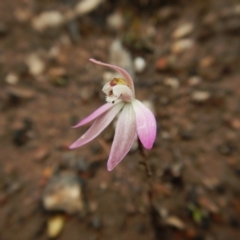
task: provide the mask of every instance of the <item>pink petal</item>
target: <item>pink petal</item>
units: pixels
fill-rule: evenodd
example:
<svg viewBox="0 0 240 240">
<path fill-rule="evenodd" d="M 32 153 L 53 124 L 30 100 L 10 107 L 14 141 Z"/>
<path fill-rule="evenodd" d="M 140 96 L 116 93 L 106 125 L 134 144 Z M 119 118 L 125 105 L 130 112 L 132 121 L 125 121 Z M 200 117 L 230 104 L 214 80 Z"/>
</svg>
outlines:
<svg viewBox="0 0 240 240">
<path fill-rule="evenodd" d="M 116 116 L 122 108 L 125 105 L 123 104 L 125 103 L 121 102 L 115 105 L 111 108 L 104 114 L 99 116 L 94 122 L 85 134 L 82 136 L 69 147 L 71 149 L 79 147 L 89 142 L 100 134 L 111 122 Z"/>
<path fill-rule="evenodd" d="M 115 134 L 109 157 L 107 164 L 108 171 L 114 170 L 112 169 L 116 166 L 117 166 L 126 155 L 129 151 L 136 137 L 136 120 L 134 111 L 131 103 L 127 104 L 126 103 L 119 117 L 116 127 Z"/>
<path fill-rule="evenodd" d="M 77 124 L 74 126 L 72 127 L 75 128 L 76 128 L 86 124 L 97 118 L 99 116 L 108 110 L 112 107 L 113 107 L 113 105 L 109 103 L 107 103 L 105 104 L 100 107 L 87 117 L 82 120 Z"/>
<path fill-rule="evenodd" d="M 156 120 L 152 112 L 138 100 L 135 99 L 132 103 L 134 110 L 136 115 L 137 129 L 138 136 L 141 142 L 146 149 L 151 149 L 155 140 L 156 136 L 156 132 L 157 128 L 156 124 Z"/>
<path fill-rule="evenodd" d="M 111 64 L 107 64 L 100 61 L 98 61 L 94 59 L 90 58 L 92 59 L 88 59 L 92 62 L 96 64 L 98 64 L 104 66 L 109 67 L 115 70 L 116 71 L 118 71 L 124 78 L 128 84 L 131 89 L 132 89 L 134 95 L 134 84 L 132 79 L 128 72 L 122 68 Z"/>
</svg>

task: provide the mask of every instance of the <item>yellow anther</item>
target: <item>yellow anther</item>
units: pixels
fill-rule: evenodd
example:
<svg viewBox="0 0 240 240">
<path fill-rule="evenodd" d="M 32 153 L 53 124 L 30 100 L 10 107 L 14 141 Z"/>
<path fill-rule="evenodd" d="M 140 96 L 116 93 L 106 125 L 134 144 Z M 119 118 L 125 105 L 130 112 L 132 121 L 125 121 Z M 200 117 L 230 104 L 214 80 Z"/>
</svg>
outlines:
<svg viewBox="0 0 240 240">
<path fill-rule="evenodd" d="M 110 82 L 110 86 L 112 87 L 118 85 L 124 85 L 128 86 L 125 80 L 126 79 L 120 78 L 115 78 Z"/>
</svg>

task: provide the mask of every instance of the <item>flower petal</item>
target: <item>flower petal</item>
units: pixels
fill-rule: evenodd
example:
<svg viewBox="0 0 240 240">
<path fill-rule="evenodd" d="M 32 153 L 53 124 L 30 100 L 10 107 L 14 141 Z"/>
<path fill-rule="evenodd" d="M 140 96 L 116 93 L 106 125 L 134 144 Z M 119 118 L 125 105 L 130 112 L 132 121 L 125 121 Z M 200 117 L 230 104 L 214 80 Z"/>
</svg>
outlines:
<svg viewBox="0 0 240 240">
<path fill-rule="evenodd" d="M 72 127 L 75 128 L 76 128 L 86 124 L 97 118 L 99 116 L 108 110 L 113 107 L 113 105 L 109 103 L 107 103 L 105 104 L 100 107 L 87 117 L 82 120 L 77 124 L 74 126 Z"/>
<path fill-rule="evenodd" d="M 129 151 L 136 137 L 136 119 L 134 111 L 131 103 L 126 103 L 121 113 L 117 122 L 114 139 L 113 142 L 111 149 L 109 158 L 107 164 L 108 171 L 112 171 L 114 167 L 119 164 Z"/>
<path fill-rule="evenodd" d="M 116 116 L 122 108 L 125 105 L 123 104 L 125 103 L 121 102 L 115 105 L 111 108 L 104 114 L 99 116 L 85 134 L 83 135 L 69 147 L 71 149 L 79 147 L 89 142 L 100 134 L 110 123 Z"/>
<path fill-rule="evenodd" d="M 146 149 L 151 149 L 155 140 L 156 136 L 156 132 L 157 128 L 156 124 L 156 120 L 152 112 L 143 104 L 138 100 L 136 98 L 132 103 L 134 110 L 136 115 L 137 129 L 138 136 L 141 142 Z"/>
<path fill-rule="evenodd" d="M 92 59 L 88 59 L 92 62 L 96 64 L 98 64 L 104 66 L 109 67 L 115 70 L 116 71 L 118 71 L 125 79 L 131 89 L 132 89 L 134 95 L 134 84 L 132 79 L 128 72 L 122 68 L 111 64 L 107 64 L 100 61 L 98 61 L 94 59 L 90 58 Z"/>
</svg>

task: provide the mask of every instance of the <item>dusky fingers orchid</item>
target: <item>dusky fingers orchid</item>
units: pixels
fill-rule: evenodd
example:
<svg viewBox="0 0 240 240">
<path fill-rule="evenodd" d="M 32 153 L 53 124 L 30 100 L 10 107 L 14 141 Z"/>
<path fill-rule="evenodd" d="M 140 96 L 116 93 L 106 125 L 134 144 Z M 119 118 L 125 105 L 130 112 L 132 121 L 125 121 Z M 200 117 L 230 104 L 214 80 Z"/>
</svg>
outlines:
<svg viewBox="0 0 240 240">
<path fill-rule="evenodd" d="M 106 101 L 108 102 L 100 107 L 87 117 L 73 127 L 76 128 L 86 124 L 94 120 L 94 121 L 88 131 L 72 144 L 69 148 L 73 149 L 81 146 L 96 138 L 112 121 L 119 113 L 119 117 L 117 122 L 115 134 L 108 161 L 107 166 L 108 171 L 113 170 L 122 160 L 130 150 L 137 135 L 143 145 L 147 149 L 151 149 L 155 140 L 157 127 L 155 118 L 152 112 L 145 105 L 135 98 L 135 92 L 133 80 L 129 74 L 123 69 L 117 66 L 105 63 L 92 59 L 89 60 L 93 63 L 111 68 L 120 73 L 124 78 L 116 78 L 105 84 L 102 90 L 106 95 Z"/>
</svg>

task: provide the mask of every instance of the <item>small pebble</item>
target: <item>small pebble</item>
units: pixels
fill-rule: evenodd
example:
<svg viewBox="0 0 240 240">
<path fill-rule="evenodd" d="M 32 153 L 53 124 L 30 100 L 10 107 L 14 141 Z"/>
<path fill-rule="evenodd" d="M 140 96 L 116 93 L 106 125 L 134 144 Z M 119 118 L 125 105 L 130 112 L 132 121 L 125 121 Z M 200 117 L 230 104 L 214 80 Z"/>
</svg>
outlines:
<svg viewBox="0 0 240 240">
<path fill-rule="evenodd" d="M 182 220 L 175 216 L 170 216 L 165 219 L 165 224 L 176 228 L 182 230 L 186 228 L 184 227 L 186 227 L 184 222 Z"/>
<path fill-rule="evenodd" d="M 202 91 L 198 90 L 200 91 L 194 91 L 191 95 L 191 99 L 195 102 L 199 103 L 206 102 L 211 96 L 212 95 L 208 92 L 206 91 Z"/>
<path fill-rule="evenodd" d="M 65 20 L 63 15 L 59 12 L 54 10 L 52 11 L 43 12 L 33 19 L 32 23 L 32 27 L 36 30 L 41 32 L 48 28 L 58 27 L 63 24 Z"/>
<path fill-rule="evenodd" d="M 5 80 L 8 84 L 13 85 L 17 84 L 19 80 L 19 77 L 14 73 L 10 73 L 6 76 Z"/>
<path fill-rule="evenodd" d="M 75 10 L 76 14 L 80 16 L 87 14 L 95 10 L 103 1 L 104 0 L 83 0 L 81 1 L 76 5 Z"/>
<path fill-rule="evenodd" d="M 82 197 L 82 189 L 79 177 L 73 173 L 69 172 L 64 172 L 60 174 L 52 177 L 46 187 L 44 191 L 42 199 L 43 201 L 44 208 L 49 211 L 63 211 L 71 214 L 76 213 L 83 211 L 84 207 L 84 205 Z"/>
<path fill-rule="evenodd" d="M 164 84 L 169 87 L 173 89 L 178 89 L 180 84 L 178 79 L 176 78 L 167 78 L 164 80 Z"/>
<path fill-rule="evenodd" d="M 187 35 L 191 34 L 194 28 L 194 25 L 191 23 L 185 23 L 183 24 L 177 28 L 175 30 L 172 35 L 173 38 L 176 39 L 182 38 L 187 36 Z"/>
<path fill-rule="evenodd" d="M 64 222 L 64 217 L 62 215 L 59 215 L 52 217 L 48 219 L 47 225 L 47 229 L 48 237 L 50 238 L 54 238 L 58 236 L 61 232 L 63 230 L 64 224 L 65 220 Z"/>
<path fill-rule="evenodd" d="M 26 59 L 26 63 L 29 69 L 30 74 L 32 74 L 34 76 L 38 76 L 44 72 L 45 68 L 45 64 L 40 57 L 39 58 L 36 54 L 32 54 Z"/>
<path fill-rule="evenodd" d="M 145 70 L 146 66 L 146 62 L 144 58 L 140 57 L 136 57 L 134 60 L 134 67 L 136 72 L 139 73 L 143 72 Z"/>
<path fill-rule="evenodd" d="M 189 78 L 188 83 L 190 86 L 196 86 L 200 84 L 202 80 L 201 79 L 199 76 L 193 76 Z"/>
<path fill-rule="evenodd" d="M 172 52 L 175 54 L 179 54 L 193 47 L 194 43 L 195 42 L 191 39 L 181 39 L 183 40 L 179 40 L 173 43 L 172 48 Z"/>
<path fill-rule="evenodd" d="M 107 19 L 107 24 L 109 28 L 117 31 L 122 29 L 124 25 L 124 20 L 123 15 L 119 12 L 114 12 L 114 13 L 108 16 Z"/>
</svg>

